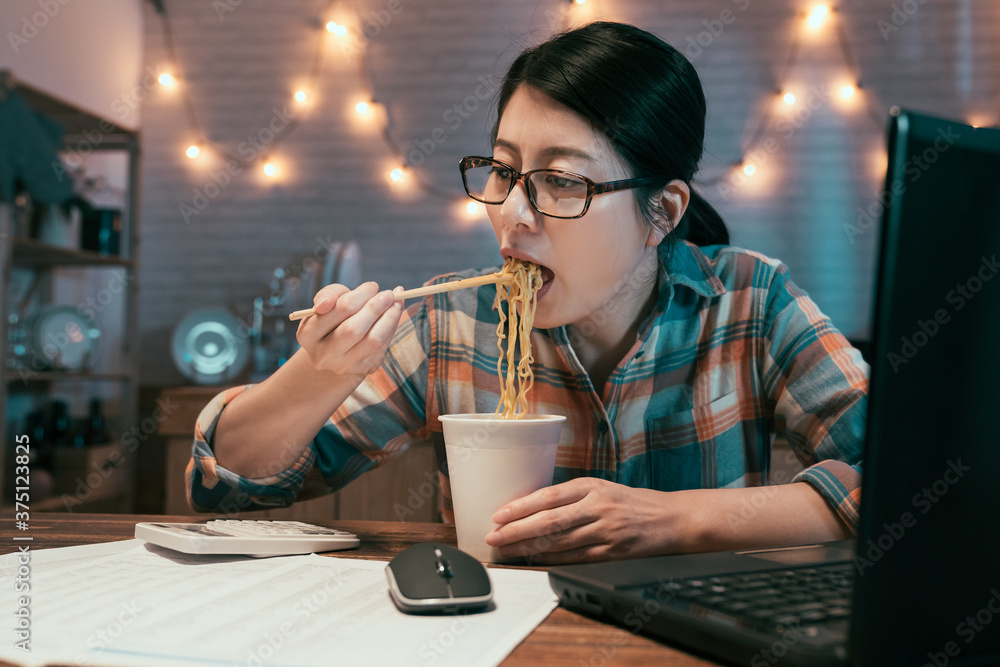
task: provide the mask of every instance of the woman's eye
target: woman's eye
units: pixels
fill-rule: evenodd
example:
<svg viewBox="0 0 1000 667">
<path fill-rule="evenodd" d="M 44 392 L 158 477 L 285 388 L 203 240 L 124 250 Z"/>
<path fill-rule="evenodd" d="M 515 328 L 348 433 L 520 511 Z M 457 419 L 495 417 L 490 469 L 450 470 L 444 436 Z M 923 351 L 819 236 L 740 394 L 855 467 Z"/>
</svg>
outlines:
<svg viewBox="0 0 1000 667">
<path fill-rule="evenodd" d="M 511 176 L 511 172 L 509 169 L 502 167 L 493 167 L 493 173 L 497 178 L 505 180 L 509 179 Z"/>
<path fill-rule="evenodd" d="M 546 179 L 546 184 L 554 188 L 561 189 L 573 188 L 579 185 L 579 181 L 561 176 L 557 175 L 549 175 Z"/>
</svg>

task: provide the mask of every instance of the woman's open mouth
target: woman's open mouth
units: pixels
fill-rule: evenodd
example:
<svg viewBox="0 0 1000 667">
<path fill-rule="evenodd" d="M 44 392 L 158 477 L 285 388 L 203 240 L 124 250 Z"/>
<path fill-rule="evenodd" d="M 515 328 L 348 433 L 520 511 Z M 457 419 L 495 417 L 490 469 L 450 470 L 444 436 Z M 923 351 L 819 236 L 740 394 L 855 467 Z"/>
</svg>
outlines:
<svg viewBox="0 0 1000 667">
<path fill-rule="evenodd" d="M 540 299 L 548 292 L 554 278 L 554 274 L 550 268 L 541 265 L 538 265 L 541 270 L 542 285 L 537 294 L 537 298 Z"/>
</svg>

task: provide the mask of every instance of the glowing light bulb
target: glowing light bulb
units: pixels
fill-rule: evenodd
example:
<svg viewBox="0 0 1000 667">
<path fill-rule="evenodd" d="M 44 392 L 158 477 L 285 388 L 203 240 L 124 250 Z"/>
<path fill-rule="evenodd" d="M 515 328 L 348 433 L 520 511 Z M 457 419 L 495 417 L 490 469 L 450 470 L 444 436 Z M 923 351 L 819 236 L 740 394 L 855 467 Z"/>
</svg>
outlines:
<svg viewBox="0 0 1000 667">
<path fill-rule="evenodd" d="M 586 0 L 575 0 L 576 4 L 581 4 L 581 5 L 586 3 Z"/>
<path fill-rule="evenodd" d="M 355 107 L 356 112 L 360 115 L 367 115 L 370 109 L 369 104 L 363 101 L 357 103 Z"/>
<path fill-rule="evenodd" d="M 856 90 L 854 86 L 850 85 L 845 85 L 841 90 L 841 96 L 845 98 L 850 98 L 854 94 Z"/>
<path fill-rule="evenodd" d="M 467 212 L 471 215 L 475 215 L 479 213 L 479 208 L 476 202 L 469 202 L 466 206 Z"/>
<path fill-rule="evenodd" d="M 794 94 L 790 93 L 786 93 L 783 97 L 783 101 L 789 106 L 794 104 L 796 100 Z"/>
<path fill-rule="evenodd" d="M 326 24 L 326 29 L 337 36 L 341 37 L 347 34 L 347 30 L 346 26 L 338 24 L 334 21 L 331 21 Z"/>
<path fill-rule="evenodd" d="M 829 8 L 825 5 L 819 5 L 815 7 L 808 20 L 809 25 L 814 29 L 818 29 L 825 19 L 829 12 Z"/>
<path fill-rule="evenodd" d="M 751 164 L 745 164 L 743 167 L 743 172 L 748 176 L 752 176 L 756 173 L 756 168 Z"/>
<path fill-rule="evenodd" d="M 299 90 L 294 93 L 294 98 L 297 102 L 302 103 L 307 100 L 307 95 L 305 91 Z"/>
<path fill-rule="evenodd" d="M 191 159 L 195 158 L 199 155 L 200 151 L 199 147 L 196 145 L 192 145 L 187 148 L 186 153 L 187 157 L 191 158 Z"/>
<path fill-rule="evenodd" d="M 393 181 L 398 182 L 402 180 L 403 176 L 403 170 L 400 168 L 395 168 L 390 172 L 389 176 Z"/>
<path fill-rule="evenodd" d="M 264 173 L 269 177 L 274 177 L 276 174 L 276 168 L 273 163 L 269 162 L 264 164 L 263 169 Z"/>
<path fill-rule="evenodd" d="M 158 76 L 158 81 L 162 86 L 168 87 L 174 85 L 175 81 L 173 76 L 168 73 L 164 73 Z"/>
</svg>

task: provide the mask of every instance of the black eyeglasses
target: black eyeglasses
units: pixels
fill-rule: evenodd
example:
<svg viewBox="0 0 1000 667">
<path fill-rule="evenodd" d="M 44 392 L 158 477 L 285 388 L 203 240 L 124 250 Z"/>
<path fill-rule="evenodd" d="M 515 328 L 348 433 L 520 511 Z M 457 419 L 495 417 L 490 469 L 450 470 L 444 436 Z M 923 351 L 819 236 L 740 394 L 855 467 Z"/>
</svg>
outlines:
<svg viewBox="0 0 1000 667">
<path fill-rule="evenodd" d="M 648 185 L 654 181 L 649 178 L 636 178 L 600 183 L 596 183 L 581 175 L 557 169 L 539 169 L 521 173 L 506 163 L 487 157 L 468 156 L 463 158 L 460 163 L 464 186 L 469 196 L 475 200 L 487 204 L 500 204 L 504 202 L 520 179 L 525 180 L 530 205 L 537 211 L 549 217 L 567 219 L 582 217 L 587 212 L 592 198 L 596 195 Z"/>
</svg>

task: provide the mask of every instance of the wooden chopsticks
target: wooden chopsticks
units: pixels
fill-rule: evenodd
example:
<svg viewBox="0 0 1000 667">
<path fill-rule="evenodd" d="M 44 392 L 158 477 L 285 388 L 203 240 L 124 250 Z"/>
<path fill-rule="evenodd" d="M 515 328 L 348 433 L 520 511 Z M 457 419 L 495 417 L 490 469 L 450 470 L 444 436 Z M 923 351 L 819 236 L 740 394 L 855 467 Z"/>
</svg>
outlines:
<svg viewBox="0 0 1000 667">
<path fill-rule="evenodd" d="M 394 302 L 411 298 L 420 297 L 438 293 L 499 283 L 510 283 L 514 277 L 510 274 L 499 272 L 492 274 L 454 281 L 403 291 L 394 295 Z M 315 314 L 315 308 L 311 308 L 293 312 L 289 316 L 289 320 L 296 321 Z"/>
</svg>

